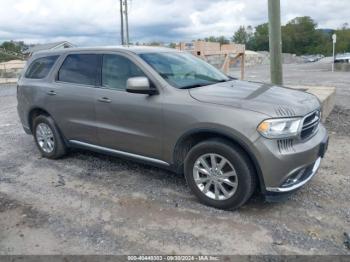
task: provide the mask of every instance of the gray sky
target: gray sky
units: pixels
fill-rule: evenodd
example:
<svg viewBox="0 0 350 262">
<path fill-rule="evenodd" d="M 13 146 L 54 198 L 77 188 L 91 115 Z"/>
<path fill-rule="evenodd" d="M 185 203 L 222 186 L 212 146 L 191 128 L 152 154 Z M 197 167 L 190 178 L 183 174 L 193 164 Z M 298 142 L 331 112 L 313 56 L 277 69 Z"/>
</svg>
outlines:
<svg viewBox="0 0 350 262">
<path fill-rule="evenodd" d="M 23 40 L 29 43 L 41 43 L 66 40 L 79 45 L 114 45 L 120 42 L 119 32 L 120 28 L 119 7 L 119 0 L 0 0 L 0 42 L 4 40 Z M 135 42 L 160 41 L 166 42 L 195 39 L 211 35 L 218 36 L 222 35 L 231 37 L 236 29 L 241 25 L 250 25 L 254 26 L 267 21 L 267 0 L 130 0 L 130 12 L 129 16 L 131 41 Z M 346 22 L 350 24 L 350 0 L 281 0 L 282 10 L 282 24 L 295 17 L 308 15 L 315 19 L 320 28 L 337 28 Z"/>
</svg>

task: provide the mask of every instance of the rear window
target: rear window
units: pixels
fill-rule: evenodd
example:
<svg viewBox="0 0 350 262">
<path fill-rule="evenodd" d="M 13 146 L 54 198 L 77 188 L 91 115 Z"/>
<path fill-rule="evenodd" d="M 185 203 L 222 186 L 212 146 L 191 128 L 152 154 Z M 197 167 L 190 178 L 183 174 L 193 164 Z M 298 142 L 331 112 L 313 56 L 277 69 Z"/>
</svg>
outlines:
<svg viewBox="0 0 350 262">
<path fill-rule="evenodd" d="M 87 85 L 96 85 L 97 77 L 98 60 L 98 56 L 93 54 L 73 54 L 67 56 L 60 69 L 58 75 L 58 81 Z"/>
<path fill-rule="evenodd" d="M 25 75 L 26 78 L 37 79 L 41 79 L 46 77 L 50 71 L 55 62 L 58 58 L 60 56 L 48 56 L 46 57 L 38 58 L 31 63 Z"/>
</svg>

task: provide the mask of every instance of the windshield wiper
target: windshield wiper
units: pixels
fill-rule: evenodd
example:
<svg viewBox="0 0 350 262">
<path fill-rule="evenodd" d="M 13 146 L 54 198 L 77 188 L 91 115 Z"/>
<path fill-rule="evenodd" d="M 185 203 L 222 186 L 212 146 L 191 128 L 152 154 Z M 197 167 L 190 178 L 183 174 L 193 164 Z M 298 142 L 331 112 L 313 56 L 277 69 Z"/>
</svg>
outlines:
<svg viewBox="0 0 350 262">
<path fill-rule="evenodd" d="M 200 87 L 206 86 L 211 84 L 192 84 L 194 85 L 190 85 L 179 88 L 182 89 L 190 89 Z"/>
<path fill-rule="evenodd" d="M 217 80 L 216 82 L 205 84 L 195 84 L 182 87 L 179 89 L 190 89 L 200 87 L 212 85 L 214 85 L 218 83 L 231 81 L 228 78 L 227 80 L 223 79 L 221 80 Z"/>
</svg>

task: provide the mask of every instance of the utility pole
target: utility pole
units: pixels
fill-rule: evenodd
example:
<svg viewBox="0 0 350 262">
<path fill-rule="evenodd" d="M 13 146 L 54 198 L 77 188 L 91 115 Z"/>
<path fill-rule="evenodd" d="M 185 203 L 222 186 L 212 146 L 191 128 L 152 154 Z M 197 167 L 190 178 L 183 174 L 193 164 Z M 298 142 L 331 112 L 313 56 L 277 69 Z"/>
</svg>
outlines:
<svg viewBox="0 0 350 262">
<path fill-rule="evenodd" d="M 123 0 L 120 0 L 120 10 L 121 26 L 121 45 L 124 45 L 124 22 L 123 7 Z"/>
<path fill-rule="evenodd" d="M 128 23 L 129 25 L 128 20 L 128 0 L 125 0 L 125 16 L 126 32 L 126 43 L 128 46 L 130 42 L 129 39 L 129 28 Z"/>
<path fill-rule="evenodd" d="M 120 0 L 120 8 L 121 26 L 121 44 L 124 45 L 129 45 L 130 42 L 129 37 L 129 32 L 128 13 L 128 0 Z M 126 38 L 125 35 L 125 31 L 126 33 Z M 125 18 L 125 22 L 124 20 Z M 125 25 L 125 29 L 124 27 Z"/>
<path fill-rule="evenodd" d="M 336 55 L 335 50 L 337 39 L 337 35 L 335 34 L 332 35 L 333 45 L 333 57 L 332 68 L 332 72 L 336 71 L 335 70 L 335 63 Z"/>
<path fill-rule="evenodd" d="M 271 82 L 274 84 L 279 85 L 283 85 L 283 79 L 282 56 L 282 49 L 281 26 L 280 2 L 281 0 L 268 0 L 268 5 L 269 27 L 269 36 L 270 56 L 270 60 Z"/>
</svg>

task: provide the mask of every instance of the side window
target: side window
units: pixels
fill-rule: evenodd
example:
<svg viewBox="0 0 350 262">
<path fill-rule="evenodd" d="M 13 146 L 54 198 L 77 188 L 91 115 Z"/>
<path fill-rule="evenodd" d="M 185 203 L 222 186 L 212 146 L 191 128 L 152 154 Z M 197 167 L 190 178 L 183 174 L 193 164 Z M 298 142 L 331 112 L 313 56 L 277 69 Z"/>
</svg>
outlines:
<svg viewBox="0 0 350 262">
<path fill-rule="evenodd" d="M 39 58 L 33 61 L 28 68 L 25 75 L 26 78 L 35 79 L 41 79 L 46 77 L 50 71 L 53 65 L 59 56 L 49 56 L 45 57 Z"/>
<path fill-rule="evenodd" d="M 96 85 L 97 76 L 98 60 L 98 56 L 94 54 L 73 54 L 67 56 L 60 69 L 58 75 L 58 80 L 60 81 L 88 85 Z"/>
<path fill-rule="evenodd" d="M 145 76 L 142 70 L 131 61 L 123 56 L 117 55 L 103 55 L 102 72 L 102 86 L 112 89 L 121 90 L 126 90 L 127 79 L 133 77 Z"/>
</svg>

